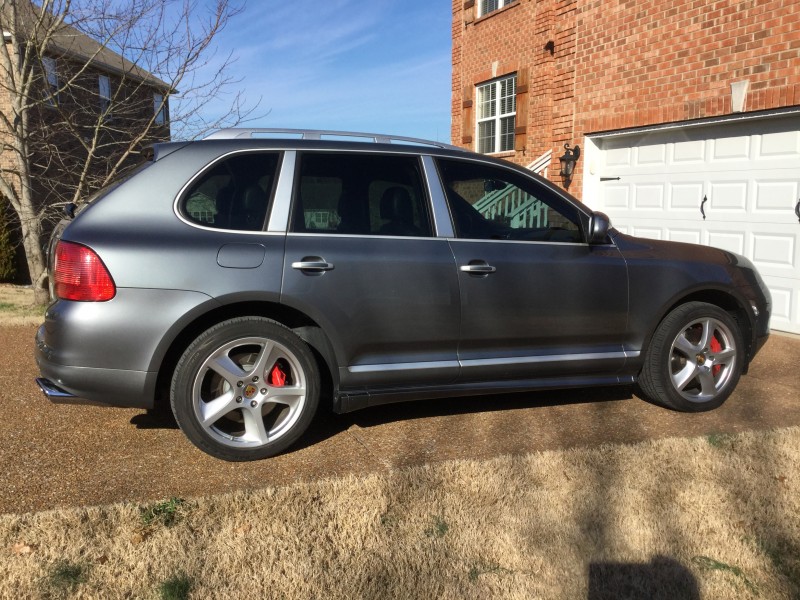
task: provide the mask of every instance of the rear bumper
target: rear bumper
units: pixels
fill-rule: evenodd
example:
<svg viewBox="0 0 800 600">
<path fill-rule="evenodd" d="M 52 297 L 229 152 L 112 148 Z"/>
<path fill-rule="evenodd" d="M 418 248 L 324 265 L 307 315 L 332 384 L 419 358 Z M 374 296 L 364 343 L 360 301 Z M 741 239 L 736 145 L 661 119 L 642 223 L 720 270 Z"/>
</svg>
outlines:
<svg viewBox="0 0 800 600">
<path fill-rule="evenodd" d="M 79 403 L 150 409 L 154 406 L 158 372 L 165 353 L 174 337 L 210 299 L 203 294 L 178 290 L 158 290 L 118 288 L 115 298 L 107 302 L 76 302 L 59 300 L 48 307 L 44 323 L 36 332 L 35 355 L 41 378 L 40 388 L 51 401 L 58 403 Z"/>
<path fill-rule="evenodd" d="M 41 376 L 36 382 L 40 389 L 51 402 L 62 404 L 80 404 L 101 405 L 149 409 L 153 407 L 157 375 L 155 372 L 67 366 L 57 364 L 48 359 L 48 349 L 44 341 L 44 325 L 37 331 L 36 344 L 36 360 Z"/>
</svg>

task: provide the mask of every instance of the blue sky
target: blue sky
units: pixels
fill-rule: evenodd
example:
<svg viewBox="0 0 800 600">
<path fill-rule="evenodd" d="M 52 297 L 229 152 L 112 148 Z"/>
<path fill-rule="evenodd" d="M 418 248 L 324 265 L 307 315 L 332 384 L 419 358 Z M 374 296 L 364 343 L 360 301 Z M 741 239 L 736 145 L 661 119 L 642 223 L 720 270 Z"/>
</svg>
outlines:
<svg viewBox="0 0 800 600">
<path fill-rule="evenodd" d="M 231 74 L 243 80 L 238 84 L 251 104 L 261 98 L 259 113 L 270 113 L 250 125 L 254 126 L 365 131 L 420 137 L 450 142 L 451 47 L 451 2 L 444 0 L 374 0 L 370 2 L 351 0 L 249 0 L 243 13 L 235 18 L 220 36 L 218 53 L 222 55 L 232 50 L 237 59 Z"/>
</svg>

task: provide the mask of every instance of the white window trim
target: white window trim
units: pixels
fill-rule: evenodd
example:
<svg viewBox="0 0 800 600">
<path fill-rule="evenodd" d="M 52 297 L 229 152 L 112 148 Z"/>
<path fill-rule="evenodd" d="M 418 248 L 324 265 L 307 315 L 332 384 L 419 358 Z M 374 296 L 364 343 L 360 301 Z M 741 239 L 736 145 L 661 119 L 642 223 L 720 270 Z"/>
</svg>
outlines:
<svg viewBox="0 0 800 600">
<path fill-rule="evenodd" d="M 502 138 L 502 134 L 501 123 L 503 119 L 510 117 L 514 117 L 514 127 L 516 127 L 516 80 L 517 74 L 515 73 L 476 86 L 475 117 L 475 129 L 476 151 L 488 154 L 496 154 L 514 151 L 513 136 L 511 147 L 503 149 L 501 146 Z M 496 91 L 494 100 L 495 106 L 494 116 L 482 118 L 480 116 L 481 111 L 480 90 L 489 86 L 495 86 Z M 501 113 L 501 84 L 505 81 L 514 79 L 514 110 L 505 113 Z M 480 124 L 495 121 L 495 130 L 494 135 L 493 150 L 486 152 L 482 152 L 481 145 Z"/>
<path fill-rule="evenodd" d="M 486 3 L 491 0 L 477 0 L 478 8 L 478 18 L 492 13 L 510 4 L 517 0 L 497 0 L 497 7 L 486 11 Z"/>
</svg>

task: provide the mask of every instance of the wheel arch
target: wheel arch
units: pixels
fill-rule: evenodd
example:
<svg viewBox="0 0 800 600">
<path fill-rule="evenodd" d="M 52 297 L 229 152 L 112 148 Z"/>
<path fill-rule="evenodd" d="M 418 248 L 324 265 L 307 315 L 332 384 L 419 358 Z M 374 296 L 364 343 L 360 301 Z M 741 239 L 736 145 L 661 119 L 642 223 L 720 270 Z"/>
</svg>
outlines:
<svg viewBox="0 0 800 600">
<path fill-rule="evenodd" d="M 317 361 L 321 377 L 321 393 L 333 398 L 338 387 L 338 366 L 332 344 L 318 323 L 300 311 L 275 302 L 265 301 L 243 301 L 222 305 L 218 305 L 202 313 L 186 324 L 173 336 L 158 365 L 154 403 L 155 410 L 169 407 L 169 390 L 173 372 L 180 358 L 188 346 L 203 332 L 219 323 L 233 318 L 247 316 L 257 316 L 271 319 L 290 329 L 309 346 Z"/>
<path fill-rule="evenodd" d="M 755 325 L 751 313 L 746 309 L 747 304 L 745 298 L 740 298 L 730 292 L 730 290 L 714 288 L 704 288 L 694 290 L 674 299 L 666 305 L 649 328 L 641 349 L 648 347 L 656 330 L 663 320 L 674 310 L 680 306 L 692 302 L 702 302 L 716 306 L 729 313 L 740 327 L 742 336 L 746 347 L 743 374 L 747 372 L 749 365 L 754 353 L 754 347 Z"/>
</svg>

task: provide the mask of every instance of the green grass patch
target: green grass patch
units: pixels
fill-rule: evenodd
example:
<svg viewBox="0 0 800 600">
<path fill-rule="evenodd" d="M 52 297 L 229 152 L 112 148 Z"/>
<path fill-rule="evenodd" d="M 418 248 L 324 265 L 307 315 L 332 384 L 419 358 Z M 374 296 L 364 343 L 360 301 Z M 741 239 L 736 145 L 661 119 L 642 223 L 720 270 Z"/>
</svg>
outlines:
<svg viewBox="0 0 800 600">
<path fill-rule="evenodd" d="M 753 594 L 758 595 L 758 589 L 747 577 L 739 567 L 733 566 L 706 556 L 693 556 L 693 562 L 703 569 L 708 570 L 724 571 L 731 573 L 741 580 L 745 585 Z"/>
<path fill-rule="evenodd" d="M 438 515 L 434 517 L 433 525 L 425 530 L 425 534 L 427 537 L 440 538 L 444 537 L 447 533 L 449 529 L 449 525 Z"/>
<path fill-rule="evenodd" d="M 184 499 L 174 497 L 167 500 L 146 506 L 140 507 L 140 516 L 143 525 L 147 527 L 160 524 L 166 527 L 171 527 L 181 520 L 186 509 Z"/>
<path fill-rule="evenodd" d="M 715 448 L 722 448 L 729 447 L 733 442 L 734 438 L 731 434 L 717 433 L 713 433 L 706 436 L 707 443 Z"/>
</svg>

